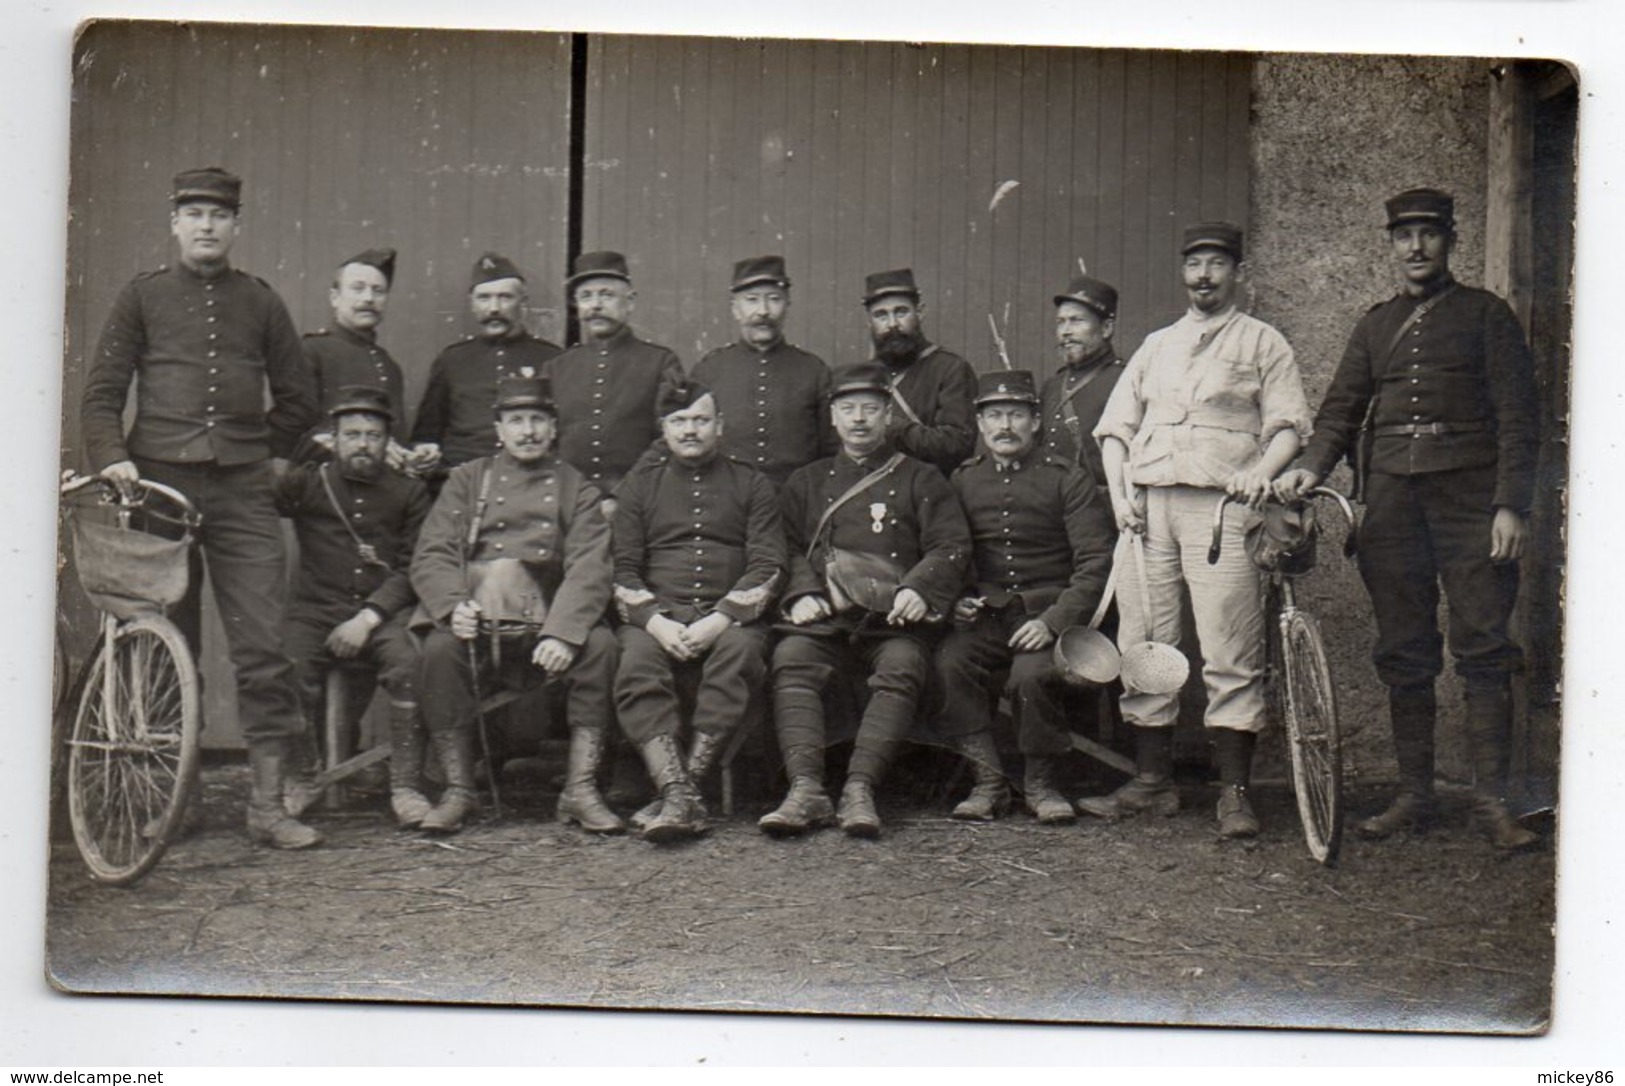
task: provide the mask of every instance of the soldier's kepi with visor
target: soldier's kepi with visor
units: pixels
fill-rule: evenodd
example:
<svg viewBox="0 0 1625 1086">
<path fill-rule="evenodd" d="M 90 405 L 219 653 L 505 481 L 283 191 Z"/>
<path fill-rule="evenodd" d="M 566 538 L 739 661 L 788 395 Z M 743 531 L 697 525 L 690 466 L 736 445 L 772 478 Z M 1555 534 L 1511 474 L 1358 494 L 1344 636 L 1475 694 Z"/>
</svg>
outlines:
<svg viewBox="0 0 1625 1086">
<path fill-rule="evenodd" d="M 1074 277 L 1063 291 L 1053 296 L 1057 345 L 1061 366 L 1044 384 L 1041 392 L 1044 448 L 1057 458 L 1084 468 L 1105 499 L 1106 489 L 1100 447 L 1092 434 L 1124 368 L 1112 342 L 1118 305 L 1118 290 L 1103 280 L 1085 274 Z"/>
</svg>

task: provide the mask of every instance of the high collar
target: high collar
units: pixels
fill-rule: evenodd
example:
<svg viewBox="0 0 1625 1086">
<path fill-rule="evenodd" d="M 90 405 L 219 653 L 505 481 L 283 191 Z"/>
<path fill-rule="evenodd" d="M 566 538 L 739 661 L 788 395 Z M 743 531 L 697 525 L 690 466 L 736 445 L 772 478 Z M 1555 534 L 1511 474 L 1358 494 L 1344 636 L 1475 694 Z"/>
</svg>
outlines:
<svg viewBox="0 0 1625 1086">
<path fill-rule="evenodd" d="M 482 342 L 495 345 L 508 345 L 520 340 L 529 338 L 529 331 L 523 323 L 518 323 L 507 333 L 494 339 L 480 335 L 476 337 Z"/>
<path fill-rule="evenodd" d="M 192 279 L 204 282 L 209 282 L 219 279 L 229 273 L 232 269 L 228 261 L 224 261 L 207 271 L 202 271 L 189 266 L 183 261 L 177 260 L 173 266 L 176 271 Z"/>
<path fill-rule="evenodd" d="M 584 340 L 581 345 L 595 350 L 617 351 L 623 348 L 635 339 L 630 325 L 623 325 L 617 332 L 606 340 L 591 338 Z"/>
<path fill-rule="evenodd" d="M 751 343 L 742 336 L 737 337 L 735 343 L 747 352 L 764 356 L 771 356 L 780 352 L 788 345 L 782 334 L 770 346 L 760 347 Z"/>
<path fill-rule="evenodd" d="M 537 461 L 529 463 L 523 463 L 516 459 L 504 448 L 498 452 L 494 458 L 497 466 L 510 470 L 529 473 L 536 473 L 551 469 L 556 466 L 556 450 L 550 452 Z"/>
<path fill-rule="evenodd" d="M 1401 290 L 1402 296 L 1418 303 L 1429 301 L 1455 285 L 1456 281 L 1451 273 L 1447 271 L 1444 275 L 1430 283 L 1424 285 L 1421 290 L 1413 292 L 1408 283 Z"/>
<path fill-rule="evenodd" d="M 1072 376 L 1079 376 L 1086 372 L 1099 366 L 1109 364 L 1115 357 L 1115 349 L 1113 343 L 1107 339 L 1096 351 L 1076 363 L 1070 363 L 1063 366 L 1063 371 Z"/>
<path fill-rule="evenodd" d="M 372 331 L 363 331 L 350 328 L 335 321 L 328 330 L 331 334 L 359 345 L 369 347 L 376 345 L 376 333 Z"/>
<path fill-rule="evenodd" d="M 849 455 L 844 448 L 837 455 L 838 459 L 866 470 L 872 470 L 884 463 L 893 453 L 892 443 L 888 440 L 882 442 L 872 453 L 860 460 Z"/>
<path fill-rule="evenodd" d="M 1014 458 L 1008 463 L 1001 462 L 998 456 L 989 449 L 988 454 L 988 460 L 992 465 L 996 473 L 1020 472 L 1028 466 L 1039 450 L 1036 442 L 1024 455 Z"/>
</svg>

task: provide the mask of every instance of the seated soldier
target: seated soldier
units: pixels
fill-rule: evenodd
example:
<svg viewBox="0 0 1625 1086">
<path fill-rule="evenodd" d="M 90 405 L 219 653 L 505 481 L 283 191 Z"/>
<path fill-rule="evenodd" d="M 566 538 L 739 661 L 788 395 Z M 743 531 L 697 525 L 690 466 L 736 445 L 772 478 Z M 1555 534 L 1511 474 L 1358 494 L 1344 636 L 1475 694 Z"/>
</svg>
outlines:
<svg viewBox="0 0 1625 1086">
<path fill-rule="evenodd" d="M 391 806 L 399 825 L 414 828 L 430 811 L 420 788 L 424 736 L 415 689 L 419 664 L 415 644 L 404 623 L 415 597 L 407 574 L 413 547 L 430 502 L 424 484 L 387 468 L 385 460 L 393 413 L 387 392 L 363 385 L 341 387 L 330 409 L 335 459 L 326 463 L 307 463 L 290 469 L 276 484 L 278 513 L 294 522 L 300 566 L 283 628 L 284 648 L 293 664 L 306 720 L 320 718 L 326 672 L 337 663 L 358 661 L 372 666 L 391 701 Z M 283 801 L 296 818 L 316 795 L 296 776 L 290 781 Z M 311 736 L 294 741 L 308 756 Z M 356 711 L 366 703 L 358 698 L 351 708 Z M 359 691 L 370 698 L 370 686 Z"/>
<path fill-rule="evenodd" d="M 952 810 L 953 818 L 991 820 L 1008 801 L 1008 791 L 990 729 L 995 680 L 1005 670 L 1024 768 L 1023 792 L 1027 808 L 1041 823 L 1071 822 L 1076 818 L 1071 803 L 1054 788 L 1053 760 L 1072 748 L 1050 649 L 1061 631 L 1083 621 L 1100 600 L 1111 565 L 1115 536 L 1111 514 L 1085 470 L 1039 448 L 1039 397 L 1030 371 L 999 371 L 980 375 L 976 402 L 978 427 L 987 451 L 963 463 L 949 479 L 969 519 L 973 540 L 973 589 L 955 604 L 955 624 L 935 659 L 945 698 L 937 728 L 971 761 L 976 783 L 971 795 Z"/>
<path fill-rule="evenodd" d="M 785 551 L 777 493 L 765 474 L 719 453 L 723 425 L 710 390 L 691 382 L 663 390 L 657 407 L 668 455 L 641 463 L 621 484 L 614 521 L 615 599 L 623 621 L 617 632 L 621 650 L 615 685 L 616 711 L 622 730 L 640 749 L 661 796 L 631 819 L 655 843 L 691 836 L 706 828 L 699 788 L 729 737 L 744 725 L 754 691 L 762 685 L 767 670 L 768 626 L 762 620 L 784 578 Z M 679 682 L 694 687 L 693 739 L 686 763 L 679 751 Z"/>
<path fill-rule="evenodd" d="M 447 790 L 421 827 L 431 832 L 454 833 L 477 808 L 474 774 L 475 689 L 496 682 L 523 690 L 550 680 L 562 681 L 571 736 L 566 785 L 558 801 L 558 818 L 594 833 L 618 833 L 625 827 L 600 797 L 595 781 L 611 716 L 611 694 L 617 654 L 615 639 L 602 621 L 611 591 L 610 527 L 600 511 L 600 492 L 553 453 L 557 417 L 546 381 L 533 377 L 507 377 L 500 380 L 494 409 L 500 452 L 453 468 L 423 526 L 410 575 L 421 602 L 412 626 L 426 632 L 420 685 L 425 722 L 447 777 Z"/>
<path fill-rule="evenodd" d="M 790 475 L 781 497 L 790 565 L 784 604 L 790 629 L 773 651 L 774 721 L 791 789 L 780 807 L 760 820 L 760 829 L 772 835 L 795 835 L 837 820 L 848 835 L 873 838 L 881 831 L 873 793 L 912 723 L 929 668 L 931 650 L 962 581 L 971 543 L 964 515 L 947 481 L 935 467 L 895 451 L 889 443 L 891 383 L 885 366 L 872 362 L 844 365 L 833 374 L 831 414 L 842 448 L 835 456 L 813 462 Z M 868 693 L 838 811 L 834 811 L 823 785 L 826 690 L 844 676 L 866 678 Z"/>
</svg>

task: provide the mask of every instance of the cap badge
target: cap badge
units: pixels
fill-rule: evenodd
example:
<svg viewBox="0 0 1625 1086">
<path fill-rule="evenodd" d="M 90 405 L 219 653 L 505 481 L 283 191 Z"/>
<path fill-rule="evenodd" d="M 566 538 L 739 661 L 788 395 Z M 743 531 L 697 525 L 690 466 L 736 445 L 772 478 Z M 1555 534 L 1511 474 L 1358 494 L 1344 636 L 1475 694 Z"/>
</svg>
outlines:
<svg viewBox="0 0 1625 1086">
<path fill-rule="evenodd" d="M 481 261 L 481 268 L 486 271 L 491 271 L 495 269 L 495 262 L 489 257 L 484 257 Z"/>
</svg>

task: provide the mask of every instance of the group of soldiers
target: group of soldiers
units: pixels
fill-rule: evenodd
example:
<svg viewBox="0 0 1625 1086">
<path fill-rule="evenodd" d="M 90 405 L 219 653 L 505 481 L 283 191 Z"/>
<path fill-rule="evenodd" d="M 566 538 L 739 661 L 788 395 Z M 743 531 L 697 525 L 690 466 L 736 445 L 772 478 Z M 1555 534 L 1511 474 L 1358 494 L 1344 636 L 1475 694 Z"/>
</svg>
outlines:
<svg viewBox="0 0 1625 1086">
<path fill-rule="evenodd" d="M 228 263 L 240 222 L 240 179 L 214 167 L 180 173 L 171 198 L 178 263 L 135 279 L 118 298 L 89 369 L 82 421 L 90 466 L 117 483 L 147 477 L 184 491 L 204 514 L 199 542 L 224 622 L 252 779 L 247 819 L 252 839 L 279 848 L 310 847 L 308 737 L 332 666 L 369 665 L 390 699 L 390 807 L 399 826 L 454 833 L 478 810 L 477 735 L 482 691 L 554 686 L 571 739 L 557 817 L 599 834 L 626 828 L 598 790 L 604 753 L 618 730 L 640 753 L 657 795 L 629 820 L 651 842 L 683 840 L 707 828 L 701 785 L 757 718 L 771 716 L 789 789 L 759 828 L 784 837 L 835 824 L 855 838 L 881 834 L 875 794 L 904 741 L 921 737 L 959 750 L 974 781 L 953 817 L 995 819 L 1014 798 L 993 735 L 995 703 L 1007 694 L 1023 766 L 1019 796 L 1040 823 L 1179 810 L 1170 744 L 1179 698 L 1124 687 L 1120 710 L 1136 736 L 1137 773 L 1114 793 L 1071 801 L 1055 785 L 1056 758 L 1071 749 L 1068 700 L 1051 652 L 1062 631 L 1103 615 L 1115 564 L 1121 642 L 1178 641 L 1182 593 L 1191 599 L 1220 779 L 1219 833 L 1240 838 L 1260 831 L 1248 794 L 1254 739 L 1265 723 L 1261 585 L 1233 517 L 1226 559 L 1210 567 L 1205 556 L 1215 497 L 1290 501 L 1319 482 L 1363 436 L 1371 445 L 1360 563 L 1376 609 L 1378 675 L 1389 686 L 1401 784 L 1392 806 L 1360 826 L 1374 838 L 1424 825 L 1433 815 L 1433 683 L 1443 664 L 1436 614 L 1441 580 L 1451 608 L 1450 647 L 1466 684 L 1481 816 L 1498 847 L 1533 844 L 1504 806 L 1510 678 L 1521 657 L 1507 630 L 1533 482 L 1534 405 L 1530 354 L 1506 303 L 1452 279 L 1453 203 L 1445 193 L 1413 189 L 1388 201 L 1388 238 L 1404 288 L 1361 320 L 1318 417 L 1311 418 L 1292 351 L 1280 333 L 1235 306 L 1245 272 L 1242 231 L 1222 222 L 1187 229 L 1179 257 L 1190 310 L 1123 363 L 1113 345 L 1118 293 L 1084 274 L 1053 297 L 1059 368 L 1041 387 L 1029 370 L 983 372 L 924 336 L 922 292 L 908 268 L 868 275 L 863 295 L 873 357 L 833 367 L 784 340 L 792 286 L 781 256 L 739 260 L 728 285 L 739 337 L 686 370 L 671 351 L 636 337 L 632 275 L 621 253 L 582 253 L 564 285 L 583 338 L 564 350 L 525 328 L 526 277 L 495 252 L 476 261 L 467 295 L 476 333 L 440 353 L 409 428 L 400 368 L 376 340 L 394 276 L 394 252 L 369 249 L 338 266 L 330 294 L 333 326 L 301 339 L 272 288 Z M 854 740 L 837 802 L 825 784 L 827 746 Z M 299 564 L 287 605 L 280 516 L 294 522 Z M 1135 564 L 1113 562 L 1121 539 L 1143 539 L 1146 611 Z M 195 646 L 198 578 L 176 615 Z M 425 770 L 432 752 L 444 782 L 433 801 Z M 133 381 L 136 405 L 127 433 L 122 420 Z"/>
</svg>

